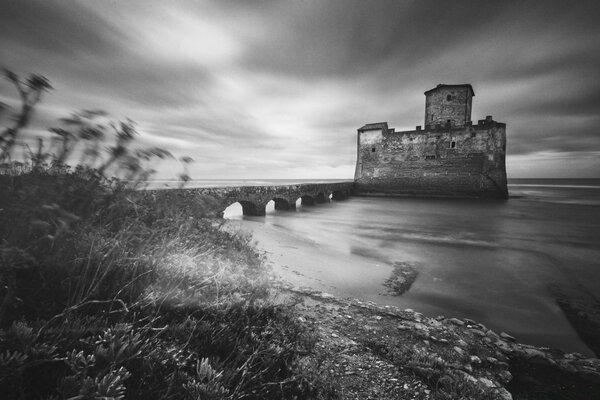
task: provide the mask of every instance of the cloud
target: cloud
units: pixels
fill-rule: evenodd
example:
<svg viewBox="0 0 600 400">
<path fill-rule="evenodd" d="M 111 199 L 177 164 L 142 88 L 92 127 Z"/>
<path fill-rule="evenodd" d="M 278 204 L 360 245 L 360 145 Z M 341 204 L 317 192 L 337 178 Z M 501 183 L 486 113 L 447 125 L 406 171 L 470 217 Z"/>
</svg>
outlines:
<svg viewBox="0 0 600 400">
<path fill-rule="evenodd" d="M 473 120 L 492 114 L 496 120 L 507 123 L 509 161 L 516 164 L 512 171 L 538 173 L 565 168 L 576 177 L 584 163 L 597 172 L 588 154 L 600 150 L 597 132 L 600 87 L 595 76 L 600 68 L 600 4 L 594 1 L 563 2 L 507 1 L 457 1 L 445 4 L 430 0 L 414 2 L 345 0 L 341 1 L 233 1 L 169 2 L 138 0 L 119 2 L 8 0 L 0 4 L 0 60 L 18 73 L 37 72 L 48 77 L 56 89 L 46 95 L 26 138 L 44 133 L 53 120 L 78 109 L 101 108 L 120 118 L 130 117 L 139 123 L 142 145 L 164 146 L 178 157 L 188 154 L 197 160 L 191 167 L 192 174 L 207 177 L 302 177 L 353 176 L 357 128 L 369 122 L 386 121 L 400 131 L 424 124 L 424 92 L 439 83 L 472 83 L 475 89 Z M 18 106 L 16 93 L 6 81 L 0 82 L 0 101 Z M 575 160 L 580 152 L 579 162 L 566 164 L 557 155 L 567 155 Z M 526 164 L 527 154 L 546 161 Z M 171 170 L 177 165 L 164 162 Z"/>
</svg>

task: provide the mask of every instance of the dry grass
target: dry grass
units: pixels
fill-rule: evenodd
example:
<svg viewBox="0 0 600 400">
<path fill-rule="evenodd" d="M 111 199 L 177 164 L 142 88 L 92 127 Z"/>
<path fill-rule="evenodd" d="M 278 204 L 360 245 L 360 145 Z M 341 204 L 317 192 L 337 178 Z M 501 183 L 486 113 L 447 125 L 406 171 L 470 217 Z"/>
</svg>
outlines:
<svg viewBox="0 0 600 400">
<path fill-rule="evenodd" d="M 0 247 L 1 253 L 0 276 L 3 282 L 0 340 L 0 392 L 8 398 L 104 399 L 137 398 L 209 399 L 214 398 L 330 398 L 334 393 L 323 391 L 320 377 L 303 368 L 314 344 L 307 347 L 307 329 L 285 308 L 271 302 L 268 270 L 245 236 L 226 232 L 218 221 L 189 215 L 138 201 L 136 196 L 116 181 L 107 181 L 92 170 L 81 169 L 75 172 L 40 171 L 0 176 Z"/>
</svg>

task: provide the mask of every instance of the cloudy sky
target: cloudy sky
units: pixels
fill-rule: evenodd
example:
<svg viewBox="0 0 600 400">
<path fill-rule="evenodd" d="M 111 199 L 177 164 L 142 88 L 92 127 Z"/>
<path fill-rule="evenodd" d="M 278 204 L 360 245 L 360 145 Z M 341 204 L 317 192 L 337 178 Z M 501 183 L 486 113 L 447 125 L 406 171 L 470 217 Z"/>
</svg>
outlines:
<svg viewBox="0 0 600 400">
<path fill-rule="evenodd" d="M 105 109 L 117 118 L 131 117 L 138 125 L 141 145 L 164 147 L 177 156 L 190 155 L 195 161 L 190 171 L 193 178 L 353 178 L 356 153 L 356 129 L 369 122 L 386 121 L 398 131 L 423 124 L 425 91 L 440 83 L 471 83 L 475 90 L 473 121 L 492 114 L 495 120 L 507 123 L 509 177 L 600 177 L 600 1 L 404 1 L 324 0 L 267 1 L 249 0 L 231 1 L 1 0 L 0 5 L 0 65 L 25 76 L 32 72 L 46 76 L 55 88 L 45 96 L 25 137 L 48 136 L 45 128 L 57 125 L 56 120 L 80 109 Z M 1 80 L 0 101 L 16 107 L 19 97 L 8 81 Z M 174 161 L 162 163 L 161 177 L 172 177 L 179 171 Z"/>
</svg>

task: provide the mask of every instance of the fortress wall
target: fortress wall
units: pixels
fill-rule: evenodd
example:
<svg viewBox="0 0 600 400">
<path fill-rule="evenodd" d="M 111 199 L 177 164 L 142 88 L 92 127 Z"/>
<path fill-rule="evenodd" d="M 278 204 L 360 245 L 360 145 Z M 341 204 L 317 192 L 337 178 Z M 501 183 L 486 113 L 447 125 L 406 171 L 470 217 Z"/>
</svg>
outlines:
<svg viewBox="0 0 600 400">
<path fill-rule="evenodd" d="M 452 126 L 464 126 L 466 121 L 471 120 L 471 110 L 472 100 L 469 88 L 440 88 L 428 94 L 426 98 L 425 119 L 425 127 L 433 127 L 437 124 L 445 125 L 449 119 Z M 451 100 L 447 100 L 447 95 L 451 95 Z"/>
<path fill-rule="evenodd" d="M 489 121 L 480 125 L 441 130 L 411 131 L 389 133 L 369 131 L 359 133 L 358 160 L 355 181 L 355 189 L 358 194 L 385 195 L 447 196 L 465 197 L 463 196 L 506 198 L 505 149 L 505 124 Z"/>
</svg>

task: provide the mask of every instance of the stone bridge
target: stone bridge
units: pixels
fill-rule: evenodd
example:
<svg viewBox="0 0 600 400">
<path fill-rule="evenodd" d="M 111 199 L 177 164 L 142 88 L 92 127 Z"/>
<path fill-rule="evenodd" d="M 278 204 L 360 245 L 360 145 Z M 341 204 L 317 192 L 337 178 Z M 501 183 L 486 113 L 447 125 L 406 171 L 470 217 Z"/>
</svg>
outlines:
<svg viewBox="0 0 600 400">
<path fill-rule="evenodd" d="M 153 201 L 160 200 L 179 204 L 183 202 L 189 205 L 193 202 L 201 202 L 209 207 L 216 215 L 221 216 L 226 208 L 235 203 L 241 203 L 244 215 L 253 216 L 264 216 L 267 203 L 273 200 L 276 210 L 295 210 L 297 200 L 301 199 L 301 205 L 313 205 L 328 202 L 332 200 L 343 200 L 351 195 L 354 183 L 350 182 L 318 183 L 312 183 L 285 185 L 261 186 L 243 186 L 196 188 L 170 189 L 153 190 L 149 191 Z"/>
</svg>

